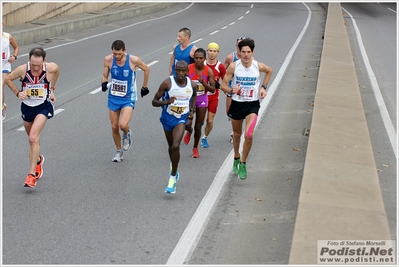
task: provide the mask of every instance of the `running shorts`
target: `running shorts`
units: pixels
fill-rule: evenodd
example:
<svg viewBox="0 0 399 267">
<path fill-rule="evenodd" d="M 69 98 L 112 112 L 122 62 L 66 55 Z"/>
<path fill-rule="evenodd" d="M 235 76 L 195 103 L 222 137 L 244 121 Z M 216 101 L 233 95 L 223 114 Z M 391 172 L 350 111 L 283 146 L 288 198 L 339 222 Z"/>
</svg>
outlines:
<svg viewBox="0 0 399 267">
<path fill-rule="evenodd" d="M 253 113 L 257 115 L 258 115 L 259 110 L 260 108 L 260 104 L 259 100 L 247 102 L 240 102 L 233 100 L 232 100 L 228 113 L 228 117 L 235 120 L 240 120 L 245 119 L 246 116 Z"/>
</svg>

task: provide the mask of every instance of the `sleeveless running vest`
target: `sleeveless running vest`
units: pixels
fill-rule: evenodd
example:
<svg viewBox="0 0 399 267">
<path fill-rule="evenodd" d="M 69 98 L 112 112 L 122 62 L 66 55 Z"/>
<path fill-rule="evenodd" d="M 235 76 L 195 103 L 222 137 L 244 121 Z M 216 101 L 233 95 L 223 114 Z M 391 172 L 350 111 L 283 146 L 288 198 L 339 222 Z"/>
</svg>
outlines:
<svg viewBox="0 0 399 267">
<path fill-rule="evenodd" d="M 2 71 L 7 70 L 9 73 L 11 70 L 11 65 L 8 61 L 8 60 L 10 57 L 10 39 L 9 41 L 10 35 L 7 33 L 3 32 L 2 35 L 2 41 L 1 45 L 2 51 Z"/>
<path fill-rule="evenodd" d="M 240 89 L 237 93 L 232 95 L 232 99 L 239 102 L 244 102 L 255 101 L 259 99 L 259 88 L 260 82 L 259 78 L 260 74 L 259 71 L 258 62 L 252 59 L 252 63 L 249 68 L 245 68 L 242 64 L 241 60 L 235 62 L 236 63 L 233 80 L 233 86 L 239 83 Z"/>
<path fill-rule="evenodd" d="M 50 87 L 50 83 L 47 79 L 46 67 L 46 63 L 43 63 L 42 71 L 40 75 L 36 76 L 32 75 L 29 62 L 27 64 L 27 71 L 25 76 L 22 82 L 22 91 L 26 93 L 27 97 L 22 101 L 27 105 L 32 107 L 40 105 L 46 101 L 51 102 L 50 97 L 50 93 L 49 89 Z"/>
<path fill-rule="evenodd" d="M 218 83 L 221 78 L 220 66 L 222 63 L 218 60 L 216 64 L 214 65 L 209 65 L 205 60 L 204 64 L 210 68 L 213 72 L 214 74 L 214 78 Z M 219 89 L 216 89 L 214 93 L 208 91 L 207 93 L 208 95 L 212 95 L 216 94 Z"/>
<path fill-rule="evenodd" d="M 127 54 L 125 63 L 122 67 L 118 65 L 115 58 L 113 58 L 113 63 L 110 71 L 111 73 L 111 86 L 109 92 L 109 97 L 115 97 L 115 99 L 122 98 L 129 98 L 132 100 L 137 101 L 136 75 L 136 71 L 132 70 L 130 66 L 130 54 Z"/>
<path fill-rule="evenodd" d="M 186 86 L 180 86 L 175 82 L 174 76 L 169 76 L 171 85 L 169 90 L 165 92 L 161 99 L 164 101 L 168 100 L 170 97 L 174 97 L 177 99 L 171 104 L 162 106 L 163 111 L 178 118 L 185 114 L 189 113 L 190 101 L 193 94 L 194 90 L 191 85 L 191 80 L 186 76 Z"/>
<path fill-rule="evenodd" d="M 206 94 L 207 92 L 205 88 L 198 80 L 198 79 L 200 76 L 201 75 L 207 84 L 209 84 L 209 79 L 208 75 L 209 67 L 205 65 L 204 68 L 202 75 L 201 73 L 200 75 L 196 74 L 195 69 L 195 63 L 188 65 L 188 77 L 197 84 L 197 96 L 200 96 Z"/>
<path fill-rule="evenodd" d="M 185 60 L 189 65 L 191 62 L 191 58 L 190 54 L 191 50 L 194 45 L 195 44 L 191 44 L 188 46 L 183 50 L 181 50 L 181 45 L 179 44 L 175 47 L 174 52 L 174 63 L 172 67 L 172 74 L 176 73 L 175 72 L 175 67 L 176 63 L 180 60 Z"/>
</svg>

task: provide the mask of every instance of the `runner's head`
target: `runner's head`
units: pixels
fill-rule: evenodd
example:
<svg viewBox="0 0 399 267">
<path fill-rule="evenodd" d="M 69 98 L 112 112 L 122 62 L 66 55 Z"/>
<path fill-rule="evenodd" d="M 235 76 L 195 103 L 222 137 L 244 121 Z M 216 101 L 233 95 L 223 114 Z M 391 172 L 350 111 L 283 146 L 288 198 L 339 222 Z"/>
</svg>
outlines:
<svg viewBox="0 0 399 267">
<path fill-rule="evenodd" d="M 212 42 L 208 44 L 207 50 L 208 54 L 208 58 L 211 60 L 215 60 L 216 59 L 218 54 L 220 50 L 219 45 L 217 43 L 213 42 Z"/>
<path fill-rule="evenodd" d="M 175 70 L 175 75 L 176 81 L 180 81 L 180 82 L 184 80 L 188 73 L 188 63 L 184 60 L 180 60 L 176 63 Z"/>
<path fill-rule="evenodd" d="M 125 49 L 125 44 L 124 42 L 120 40 L 117 40 L 112 43 L 111 48 L 113 52 L 113 55 L 117 62 L 122 60 L 125 53 L 126 47 Z"/>
</svg>

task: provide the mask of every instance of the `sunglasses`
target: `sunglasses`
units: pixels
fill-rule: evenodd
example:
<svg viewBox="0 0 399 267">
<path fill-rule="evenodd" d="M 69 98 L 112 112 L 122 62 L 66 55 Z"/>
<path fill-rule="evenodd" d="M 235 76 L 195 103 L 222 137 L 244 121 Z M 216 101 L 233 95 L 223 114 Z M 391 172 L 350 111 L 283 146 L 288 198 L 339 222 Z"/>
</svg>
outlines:
<svg viewBox="0 0 399 267">
<path fill-rule="evenodd" d="M 238 41 L 246 39 L 247 38 L 243 36 L 238 38 L 237 37 L 237 41 Z"/>
</svg>

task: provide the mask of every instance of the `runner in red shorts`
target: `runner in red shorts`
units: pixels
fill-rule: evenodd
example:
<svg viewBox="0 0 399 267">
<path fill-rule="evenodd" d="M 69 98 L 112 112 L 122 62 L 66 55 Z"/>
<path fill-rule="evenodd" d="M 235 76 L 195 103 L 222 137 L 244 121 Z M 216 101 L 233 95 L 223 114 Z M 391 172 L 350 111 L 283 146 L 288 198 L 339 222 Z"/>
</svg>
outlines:
<svg viewBox="0 0 399 267">
<path fill-rule="evenodd" d="M 217 59 L 220 49 L 218 44 L 214 42 L 208 43 L 207 52 L 207 58 L 205 64 L 213 70 L 215 83 L 215 92 L 213 93 L 208 91 L 208 111 L 206 124 L 205 128 L 204 135 L 201 140 L 201 146 L 205 148 L 209 147 L 208 139 L 207 139 L 210 133 L 213 128 L 213 124 L 214 118 L 216 114 L 218 106 L 220 93 L 219 90 L 220 86 L 219 81 L 222 80 L 226 72 L 226 69 L 222 62 Z"/>
</svg>

